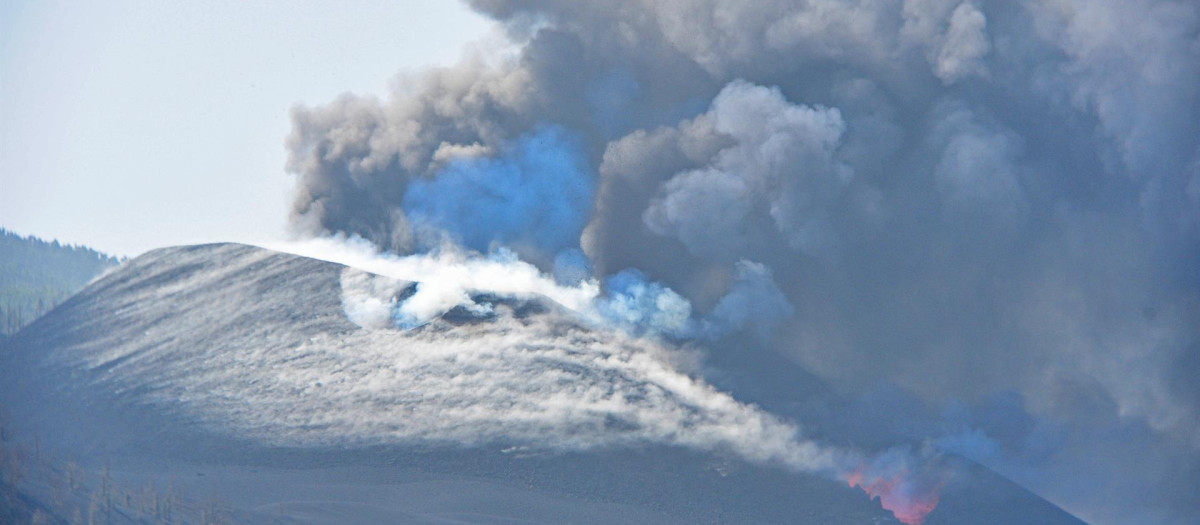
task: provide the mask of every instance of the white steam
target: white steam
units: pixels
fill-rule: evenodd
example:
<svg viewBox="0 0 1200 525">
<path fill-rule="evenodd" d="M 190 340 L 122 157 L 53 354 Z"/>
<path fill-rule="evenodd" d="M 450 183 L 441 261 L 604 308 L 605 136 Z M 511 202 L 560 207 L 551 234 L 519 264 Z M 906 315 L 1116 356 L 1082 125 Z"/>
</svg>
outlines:
<svg viewBox="0 0 1200 525">
<path fill-rule="evenodd" d="M 471 293 L 487 293 L 518 298 L 546 297 L 567 308 L 586 316 L 595 316 L 594 304 L 600 294 L 599 285 L 593 280 L 583 280 L 574 286 L 563 286 L 531 264 L 518 260 L 511 252 L 501 251 L 485 257 L 449 245 L 429 253 L 407 256 L 397 256 L 381 252 L 370 242 L 357 238 L 347 239 L 339 238 L 315 238 L 302 241 L 269 245 L 272 249 L 341 264 L 384 277 L 417 284 L 415 293 L 397 306 L 401 315 L 422 324 L 461 305 L 472 306 Z M 356 293 L 350 304 L 358 301 Z"/>
<path fill-rule="evenodd" d="M 273 249 L 346 265 L 361 272 L 347 272 L 342 276 L 343 303 L 348 319 L 365 328 L 384 328 L 390 325 L 407 329 L 422 325 L 460 306 L 478 315 L 489 314 L 489 303 L 475 303 L 473 293 L 520 299 L 546 298 L 577 314 L 578 320 L 590 326 L 621 330 L 630 334 L 658 336 L 675 339 L 718 338 L 750 326 L 763 335 L 772 325 L 791 314 L 793 308 L 774 283 L 771 273 L 765 266 L 748 261 L 739 262 L 730 290 L 707 316 L 695 317 L 690 303 L 679 294 L 631 269 L 609 279 L 606 292 L 594 277 L 573 279 L 568 286 L 516 257 L 511 251 L 500 249 L 486 256 L 448 243 L 431 252 L 402 256 L 382 252 L 369 241 L 338 236 L 271 245 Z M 412 286 L 412 294 L 400 294 Z"/>
</svg>

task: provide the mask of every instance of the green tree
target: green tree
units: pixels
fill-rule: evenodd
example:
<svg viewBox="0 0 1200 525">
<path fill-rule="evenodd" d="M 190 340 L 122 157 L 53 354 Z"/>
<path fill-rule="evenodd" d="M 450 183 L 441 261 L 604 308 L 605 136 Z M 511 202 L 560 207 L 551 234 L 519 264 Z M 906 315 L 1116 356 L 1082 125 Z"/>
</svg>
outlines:
<svg viewBox="0 0 1200 525">
<path fill-rule="evenodd" d="M 0 335 L 11 334 L 44 314 L 68 298 L 105 270 L 120 263 L 118 259 L 87 247 L 59 243 L 56 239 L 49 242 L 32 236 L 22 236 L 0 227 Z"/>
</svg>

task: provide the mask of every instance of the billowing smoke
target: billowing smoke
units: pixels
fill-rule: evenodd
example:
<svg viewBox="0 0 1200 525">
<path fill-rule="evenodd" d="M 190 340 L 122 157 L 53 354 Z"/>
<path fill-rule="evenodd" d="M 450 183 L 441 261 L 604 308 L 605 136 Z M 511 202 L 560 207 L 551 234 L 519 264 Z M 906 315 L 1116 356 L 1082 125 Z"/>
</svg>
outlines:
<svg viewBox="0 0 1200 525">
<path fill-rule="evenodd" d="M 814 255 L 828 249 L 836 236 L 831 230 L 829 208 L 836 206 L 852 178 L 850 168 L 833 157 L 846 126 L 838 109 L 803 107 L 789 104 L 778 90 L 735 81 L 719 92 L 708 112 L 683 124 L 675 134 L 682 150 L 692 143 L 722 144 L 700 161 L 700 167 L 675 174 L 662 185 L 662 189 L 643 214 L 644 225 L 655 234 L 680 240 L 695 257 L 719 260 L 764 247 L 755 244 L 783 241 L 796 251 Z"/>
<path fill-rule="evenodd" d="M 1200 520 L 1198 496 L 1185 488 L 1200 477 L 1200 194 L 1200 5 L 1187 0 L 1000 0 L 616 1 L 474 0 L 470 4 L 502 25 L 515 50 L 402 79 L 386 98 L 346 95 L 325 106 L 295 109 L 289 169 L 299 177 L 293 220 L 299 232 L 361 237 L 398 255 L 440 253 L 451 243 L 496 257 L 508 249 L 549 285 L 590 290 L 584 304 L 628 334 L 703 341 L 707 353 L 735 356 L 751 339 L 829 382 L 860 413 L 874 392 L 894 391 L 906 424 L 863 429 L 821 410 L 798 410 L 819 430 L 855 442 L 935 442 L 976 458 L 1095 523 L 1180 523 Z M 987 420 L 986 406 L 1009 395 L 1012 421 Z M 449 289 L 437 304 L 463 301 Z"/>
</svg>

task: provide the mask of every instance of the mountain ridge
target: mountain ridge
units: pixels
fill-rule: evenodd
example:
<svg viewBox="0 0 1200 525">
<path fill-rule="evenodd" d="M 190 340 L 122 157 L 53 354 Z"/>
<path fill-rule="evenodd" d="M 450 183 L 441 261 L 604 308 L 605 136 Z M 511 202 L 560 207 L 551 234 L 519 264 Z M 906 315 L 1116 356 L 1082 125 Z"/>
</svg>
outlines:
<svg viewBox="0 0 1200 525">
<path fill-rule="evenodd" d="M 420 423 L 421 406 L 405 400 L 413 396 L 455 395 L 453 391 L 390 391 L 386 380 L 430 388 L 438 382 L 415 383 L 405 376 L 380 376 L 375 369 L 395 355 L 399 343 L 457 345 L 473 341 L 506 341 L 529 332 L 533 345 L 454 365 L 519 379 L 534 369 L 541 374 L 567 374 L 563 380 L 625 392 L 653 392 L 634 370 L 622 368 L 574 369 L 592 364 L 553 353 L 537 354 L 514 369 L 494 368 L 493 359 L 514 359 L 564 340 L 588 349 L 597 336 L 548 310 L 516 315 L 517 309 L 497 302 L 495 317 L 439 320 L 413 331 L 363 329 L 346 317 L 345 286 L 355 270 L 336 264 L 229 242 L 153 250 L 95 282 L 2 345 L 0 397 L 27 431 L 56 437 L 65 447 L 98 458 L 118 457 L 132 464 L 150 462 L 134 479 L 156 469 L 200 468 L 212 479 L 235 485 L 258 479 L 239 469 L 302 470 L 324 476 L 336 465 L 394 477 L 448 476 L 454 484 L 474 478 L 523 495 L 524 500 L 565 498 L 582 505 L 618 505 L 603 517 L 631 519 L 670 522 L 778 523 L 800 515 L 831 524 L 892 519 L 861 493 L 835 481 L 744 461 L 737 453 L 696 450 L 680 444 L 657 444 L 636 433 L 581 448 L 529 448 L 520 425 L 465 419 L 471 432 L 484 431 L 484 438 L 473 443 L 437 421 L 416 433 L 388 426 Z M 996 516 L 972 516 L 974 523 L 1081 523 L 1038 497 L 987 475 L 951 486 L 927 524 L 951 523 L 972 508 L 993 507 Z M 256 497 L 228 495 L 238 507 L 260 509 L 300 492 L 295 483 L 282 483 L 276 492 L 259 488 Z M 593 420 L 584 418 L 575 426 L 544 422 L 531 433 L 566 432 L 548 439 L 585 440 Z M 339 380 L 384 381 L 377 390 L 345 389 L 338 395 Z M 406 370 L 439 376 L 439 361 L 418 361 Z M 325 510 L 284 506 L 278 510 L 287 516 L 322 515 Z M 384 504 L 399 509 L 421 507 L 408 496 Z M 365 403 L 375 407 L 356 418 L 337 418 Z M 388 403 L 415 414 L 390 420 Z M 452 502 L 426 513 L 446 517 L 455 508 Z M 270 377 L 290 373 L 305 374 L 300 382 Z M 549 368 L 527 368 L 534 363 L 565 358 Z M 522 385 L 482 383 L 497 386 L 497 396 Z M 562 516 L 539 506 L 547 523 Z M 609 433 L 633 422 L 616 420 Z M 600 347 L 599 351 L 624 355 L 619 348 Z M 514 410 L 529 401 L 514 396 Z M 394 467 L 373 471 L 381 461 Z M 468 395 L 459 402 L 482 402 Z M 669 395 L 660 404 L 675 406 Z"/>
</svg>

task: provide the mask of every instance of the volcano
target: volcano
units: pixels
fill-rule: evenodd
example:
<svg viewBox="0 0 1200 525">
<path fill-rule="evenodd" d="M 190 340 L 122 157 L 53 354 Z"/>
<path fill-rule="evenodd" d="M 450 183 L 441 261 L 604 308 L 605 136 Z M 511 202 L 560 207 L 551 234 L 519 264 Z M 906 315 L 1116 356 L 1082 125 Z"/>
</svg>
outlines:
<svg viewBox="0 0 1200 525">
<path fill-rule="evenodd" d="M 170 483 L 173 490 L 219 501 L 232 521 L 254 523 L 813 523 L 832 524 L 899 523 L 895 515 L 842 479 L 822 473 L 835 461 L 827 451 L 793 436 L 793 424 L 710 386 L 694 372 L 689 353 L 596 326 L 546 297 L 473 294 L 470 307 L 456 307 L 407 330 L 361 309 L 363 304 L 397 305 L 411 297 L 422 284 L 387 278 L 337 264 L 236 243 L 155 249 L 96 280 L 59 307 L 0 344 L 0 400 L 16 438 L 55 450 L 77 465 L 134 486 Z M 1082 524 L 1052 504 L 983 467 L 952 457 L 941 460 L 954 468 L 924 524 Z M 45 488 L 34 483 L 22 489 L 23 500 L 54 520 L 69 521 Z M 117 513 L 125 522 L 141 522 L 131 511 Z"/>
</svg>

